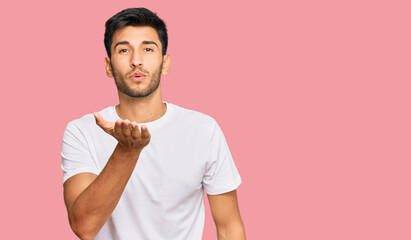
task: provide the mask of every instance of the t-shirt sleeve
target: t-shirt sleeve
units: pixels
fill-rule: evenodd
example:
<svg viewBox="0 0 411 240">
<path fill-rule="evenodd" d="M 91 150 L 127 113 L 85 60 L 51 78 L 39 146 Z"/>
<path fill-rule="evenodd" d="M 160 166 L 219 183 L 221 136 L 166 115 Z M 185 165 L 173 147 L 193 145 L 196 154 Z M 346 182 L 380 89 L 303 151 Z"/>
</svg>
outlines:
<svg viewBox="0 0 411 240">
<path fill-rule="evenodd" d="M 206 192 L 211 195 L 215 195 L 225 193 L 236 189 L 241 183 L 241 179 L 232 157 L 227 144 L 226 140 L 222 131 L 217 123 L 215 122 L 213 127 L 211 141 L 211 150 L 210 159 L 208 159 L 206 165 L 206 170 L 203 179 L 203 185 Z"/>
<path fill-rule="evenodd" d="M 64 132 L 63 136 L 61 154 L 62 158 L 62 162 L 61 167 L 63 171 L 63 183 L 68 179 L 73 176 L 77 174 L 86 172 L 93 173 L 97 175 L 100 174 L 89 149 L 86 138 L 84 134 L 79 127 L 74 122 L 70 122 L 67 126 Z"/>
</svg>

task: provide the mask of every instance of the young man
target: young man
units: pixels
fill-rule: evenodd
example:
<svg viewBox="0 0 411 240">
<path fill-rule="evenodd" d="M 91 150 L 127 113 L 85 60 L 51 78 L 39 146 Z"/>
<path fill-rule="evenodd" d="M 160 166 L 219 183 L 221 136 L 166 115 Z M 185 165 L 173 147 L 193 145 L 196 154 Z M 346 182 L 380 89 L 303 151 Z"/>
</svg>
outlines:
<svg viewBox="0 0 411 240">
<path fill-rule="evenodd" d="M 218 239 L 245 239 L 245 233 L 237 202 L 236 190 L 241 180 L 230 153 L 223 133 L 214 119 L 204 114 L 162 101 L 160 81 L 161 75 L 167 75 L 170 67 L 170 57 L 167 53 L 167 31 L 164 22 L 155 14 L 144 8 L 134 8 L 119 12 L 107 21 L 104 42 L 108 56 L 105 60 L 107 75 L 114 78 L 118 91 L 119 105 L 107 108 L 97 113 L 89 114 L 68 124 L 64 133 L 62 147 L 62 167 L 64 174 L 64 197 L 67 208 L 70 225 L 75 234 L 82 239 L 126 239 L 163 240 L 182 239 L 193 240 L 202 238 L 204 219 L 203 189 L 207 192 L 211 210 L 218 234 Z"/>
</svg>

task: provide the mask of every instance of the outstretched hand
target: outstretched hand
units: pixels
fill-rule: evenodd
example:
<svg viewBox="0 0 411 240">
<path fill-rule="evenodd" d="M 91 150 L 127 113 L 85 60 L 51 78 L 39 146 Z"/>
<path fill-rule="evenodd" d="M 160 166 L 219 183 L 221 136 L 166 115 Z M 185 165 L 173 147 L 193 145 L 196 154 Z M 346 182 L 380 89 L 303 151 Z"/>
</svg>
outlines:
<svg viewBox="0 0 411 240">
<path fill-rule="evenodd" d="M 96 124 L 106 132 L 112 136 L 118 141 L 119 146 L 129 150 L 136 149 L 141 151 L 150 141 L 151 135 L 148 130 L 147 126 L 141 124 L 141 132 L 137 123 L 133 121 L 125 120 L 120 119 L 115 122 L 107 122 L 99 113 L 95 112 L 93 114 L 96 120 Z"/>
</svg>

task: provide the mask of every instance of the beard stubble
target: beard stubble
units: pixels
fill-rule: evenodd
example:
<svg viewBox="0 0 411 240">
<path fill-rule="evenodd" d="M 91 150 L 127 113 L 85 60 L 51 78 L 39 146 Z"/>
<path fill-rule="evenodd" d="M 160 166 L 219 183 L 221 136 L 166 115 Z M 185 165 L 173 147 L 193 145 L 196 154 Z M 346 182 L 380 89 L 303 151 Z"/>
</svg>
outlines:
<svg viewBox="0 0 411 240">
<path fill-rule="evenodd" d="M 123 76 L 115 70 L 111 63 L 111 67 L 116 85 L 118 90 L 124 94 L 130 97 L 135 98 L 143 98 L 148 96 L 151 94 L 159 87 L 160 83 L 161 75 L 161 71 L 163 66 L 163 62 L 158 70 L 151 74 L 147 74 L 148 72 L 140 68 L 135 68 L 124 76 Z M 131 75 L 137 70 L 141 72 L 146 75 L 146 79 L 143 80 L 149 80 L 149 84 L 146 89 L 141 89 L 141 88 L 138 83 L 131 83 L 137 85 L 137 88 L 133 88 L 128 85 L 124 79 Z"/>
</svg>

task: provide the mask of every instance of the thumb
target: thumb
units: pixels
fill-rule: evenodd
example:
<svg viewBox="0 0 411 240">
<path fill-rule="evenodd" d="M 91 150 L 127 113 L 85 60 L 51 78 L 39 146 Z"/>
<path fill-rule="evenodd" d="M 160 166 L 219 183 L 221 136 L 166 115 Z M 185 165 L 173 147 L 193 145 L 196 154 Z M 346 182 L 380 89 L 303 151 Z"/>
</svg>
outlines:
<svg viewBox="0 0 411 240">
<path fill-rule="evenodd" d="M 93 114 L 95 118 L 96 122 L 96 124 L 100 127 L 105 131 L 106 131 L 106 132 L 110 130 L 110 125 L 107 121 L 106 122 L 103 118 L 98 112 L 94 112 Z"/>
</svg>

